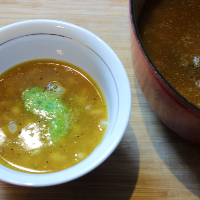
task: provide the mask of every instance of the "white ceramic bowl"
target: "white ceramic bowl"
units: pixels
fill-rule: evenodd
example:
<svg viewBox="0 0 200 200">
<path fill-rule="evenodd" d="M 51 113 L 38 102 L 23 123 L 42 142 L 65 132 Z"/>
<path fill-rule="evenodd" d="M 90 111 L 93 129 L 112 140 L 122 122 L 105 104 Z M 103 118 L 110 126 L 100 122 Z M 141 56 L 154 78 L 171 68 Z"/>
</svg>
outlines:
<svg viewBox="0 0 200 200">
<path fill-rule="evenodd" d="M 109 46 L 97 36 L 86 30 L 80 27 L 64 22 L 52 20 L 29 20 L 9 25 L 0 29 L 0 73 L 13 66 L 24 61 L 39 58 L 50 58 L 62 60 L 72 63 L 83 69 L 93 77 L 99 85 L 103 92 L 108 106 L 108 124 L 104 139 L 98 147 L 93 152 L 90 156 L 78 164 L 68 169 L 54 173 L 44 174 L 33 174 L 23 173 L 12 170 L 0 165 L 0 180 L 17 185 L 38 187 L 39 186 L 47 186 L 54 185 L 70 181 L 79 177 L 89 172 L 99 165 L 112 153 L 119 143 L 122 138 L 127 126 L 129 120 L 131 108 L 131 91 L 129 81 L 125 69 L 117 56 Z"/>
</svg>

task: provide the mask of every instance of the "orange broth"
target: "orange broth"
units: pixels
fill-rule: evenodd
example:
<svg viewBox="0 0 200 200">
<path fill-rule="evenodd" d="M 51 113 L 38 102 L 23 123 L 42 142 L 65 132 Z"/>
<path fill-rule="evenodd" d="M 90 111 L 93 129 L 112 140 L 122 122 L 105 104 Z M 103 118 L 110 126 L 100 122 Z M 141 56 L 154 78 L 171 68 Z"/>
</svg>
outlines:
<svg viewBox="0 0 200 200">
<path fill-rule="evenodd" d="M 100 88 L 91 76 L 81 69 L 74 65 L 63 61 L 48 59 L 37 59 L 21 63 L 9 69 L 0 75 L 0 89 L 1 93 L 0 98 L 0 164 L 15 170 L 30 173 L 48 173 L 63 170 L 73 166 L 80 162 L 89 156 L 92 152 L 101 142 L 104 136 L 107 124 L 107 108 L 105 99 Z M 59 83 L 64 90 L 62 95 L 56 97 L 69 112 L 67 116 L 69 121 L 66 127 L 66 132 L 55 140 L 51 138 L 51 130 L 49 126 L 51 119 L 39 114 L 26 109 L 25 102 L 23 95 L 24 91 L 31 90 L 31 88 L 39 88 L 43 91 L 47 91 L 47 87 L 51 82 Z M 57 115 L 58 120 L 61 119 Z"/>
</svg>

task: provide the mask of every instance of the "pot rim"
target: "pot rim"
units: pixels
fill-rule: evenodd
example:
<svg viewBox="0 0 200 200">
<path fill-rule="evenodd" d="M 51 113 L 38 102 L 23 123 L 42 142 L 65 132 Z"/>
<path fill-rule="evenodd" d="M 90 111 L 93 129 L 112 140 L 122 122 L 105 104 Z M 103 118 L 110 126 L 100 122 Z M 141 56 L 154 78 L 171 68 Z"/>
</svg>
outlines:
<svg viewBox="0 0 200 200">
<path fill-rule="evenodd" d="M 129 0 L 129 11 L 131 23 L 131 27 L 133 30 L 138 43 L 143 54 L 146 59 L 155 73 L 156 73 L 159 78 L 170 90 L 171 91 L 173 92 L 175 96 L 185 104 L 200 114 L 200 109 L 190 102 L 174 89 L 168 82 L 161 74 L 158 69 L 157 69 L 152 61 L 149 56 L 145 49 L 140 36 L 139 33 L 138 29 L 136 25 L 136 20 L 133 14 L 133 1 L 135 0 Z"/>
</svg>

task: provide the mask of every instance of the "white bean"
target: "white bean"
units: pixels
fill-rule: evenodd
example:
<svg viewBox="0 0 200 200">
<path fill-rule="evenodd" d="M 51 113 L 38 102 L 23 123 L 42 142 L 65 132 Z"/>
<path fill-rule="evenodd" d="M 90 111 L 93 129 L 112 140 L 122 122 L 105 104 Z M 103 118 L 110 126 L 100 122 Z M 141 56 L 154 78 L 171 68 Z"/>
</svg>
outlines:
<svg viewBox="0 0 200 200">
<path fill-rule="evenodd" d="M 8 128 L 11 133 L 15 133 L 17 130 L 17 126 L 14 122 L 10 122 L 8 126 Z"/>
</svg>

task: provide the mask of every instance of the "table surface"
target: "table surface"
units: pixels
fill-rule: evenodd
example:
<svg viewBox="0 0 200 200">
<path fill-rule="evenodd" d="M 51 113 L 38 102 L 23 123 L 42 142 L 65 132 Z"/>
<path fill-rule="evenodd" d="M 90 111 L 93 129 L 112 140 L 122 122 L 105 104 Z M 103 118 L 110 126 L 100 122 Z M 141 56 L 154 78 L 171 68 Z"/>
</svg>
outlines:
<svg viewBox="0 0 200 200">
<path fill-rule="evenodd" d="M 15 1 L 3 0 L 0 3 L 0 27 L 19 21 L 33 19 L 51 19 L 60 20 L 72 23 L 87 29 L 102 38 L 114 50 L 121 60 L 126 70 L 129 77 L 132 90 L 132 110 L 130 120 L 124 136 L 120 144 L 111 156 L 102 164 L 94 170 L 85 176 L 71 182 L 55 186 L 39 188 L 33 188 L 11 185 L 0 181 L 0 200 L 36 200 L 71 199 L 104 200 L 109 199 L 126 200 L 130 199 L 143 200 L 195 200 L 200 198 L 200 150 L 189 144 L 167 128 L 158 118 L 147 103 L 141 91 L 135 78 L 131 60 L 130 41 L 129 1 L 125 0 L 33 0 L 19 0 Z"/>
</svg>

